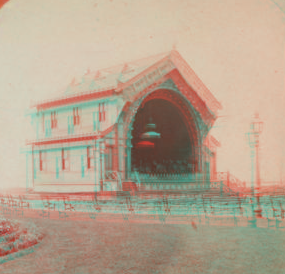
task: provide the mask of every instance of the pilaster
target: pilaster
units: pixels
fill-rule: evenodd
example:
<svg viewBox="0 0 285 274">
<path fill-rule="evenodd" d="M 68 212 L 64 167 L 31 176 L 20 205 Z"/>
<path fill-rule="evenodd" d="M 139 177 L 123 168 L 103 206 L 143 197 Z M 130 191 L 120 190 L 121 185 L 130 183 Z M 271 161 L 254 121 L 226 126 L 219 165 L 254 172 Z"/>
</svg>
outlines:
<svg viewBox="0 0 285 274">
<path fill-rule="evenodd" d="M 132 141 L 131 133 L 130 135 L 131 129 L 128 134 L 128 139 L 126 141 L 126 168 L 127 178 L 128 180 L 131 176 L 131 156 L 132 144 L 131 139 Z"/>
<path fill-rule="evenodd" d="M 95 182 L 95 189 L 93 190 L 97 191 L 100 190 L 100 151 L 99 142 L 97 141 L 95 141 L 94 148 L 94 164 Z"/>
<path fill-rule="evenodd" d="M 100 190 L 103 191 L 104 189 L 105 172 L 105 142 L 101 141 L 100 144 Z"/>
<path fill-rule="evenodd" d="M 126 179 L 125 178 L 125 145 L 124 130 L 123 123 L 119 122 L 118 125 L 118 171 L 122 180 Z"/>
</svg>

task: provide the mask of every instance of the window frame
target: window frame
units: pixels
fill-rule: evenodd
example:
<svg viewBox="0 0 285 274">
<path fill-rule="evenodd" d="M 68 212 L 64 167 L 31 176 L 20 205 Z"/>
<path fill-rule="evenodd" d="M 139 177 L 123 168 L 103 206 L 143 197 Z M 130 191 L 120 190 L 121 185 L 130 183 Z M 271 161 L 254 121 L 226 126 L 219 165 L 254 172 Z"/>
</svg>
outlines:
<svg viewBox="0 0 285 274">
<path fill-rule="evenodd" d="M 51 129 L 53 129 L 57 128 L 58 121 L 57 120 L 57 111 L 52 111 L 51 114 Z"/>
<path fill-rule="evenodd" d="M 99 122 L 105 122 L 106 120 L 106 104 L 105 102 L 101 102 L 100 104 L 99 102 Z"/>
<path fill-rule="evenodd" d="M 73 107 L 73 125 L 75 126 L 80 124 L 80 110 L 79 112 L 80 108 L 78 107 Z"/>
</svg>

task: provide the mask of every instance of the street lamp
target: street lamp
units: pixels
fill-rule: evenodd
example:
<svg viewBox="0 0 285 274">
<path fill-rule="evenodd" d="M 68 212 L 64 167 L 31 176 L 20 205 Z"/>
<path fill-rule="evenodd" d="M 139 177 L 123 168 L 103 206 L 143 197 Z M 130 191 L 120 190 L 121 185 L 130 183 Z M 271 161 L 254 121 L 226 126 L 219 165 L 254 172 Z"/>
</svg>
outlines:
<svg viewBox="0 0 285 274">
<path fill-rule="evenodd" d="M 254 152 L 255 144 L 255 134 L 253 132 L 250 132 L 246 133 L 246 134 L 250 148 L 251 148 L 251 161 L 252 165 L 251 176 L 251 190 L 253 196 L 254 194 L 254 162 L 255 150 Z"/>
<path fill-rule="evenodd" d="M 259 201 L 260 181 L 259 157 L 259 137 L 263 129 L 263 123 L 260 119 L 258 113 L 256 113 L 253 122 L 251 122 L 250 127 L 250 132 L 247 133 L 247 136 L 249 144 L 252 150 L 251 152 L 252 164 L 252 186 L 251 184 L 252 192 L 253 196 L 254 194 L 254 175 L 253 177 L 254 171 L 254 151 L 255 149 L 255 154 L 256 182 L 257 195 L 258 209 L 258 216 L 262 217 L 261 216 L 261 210 Z"/>
</svg>

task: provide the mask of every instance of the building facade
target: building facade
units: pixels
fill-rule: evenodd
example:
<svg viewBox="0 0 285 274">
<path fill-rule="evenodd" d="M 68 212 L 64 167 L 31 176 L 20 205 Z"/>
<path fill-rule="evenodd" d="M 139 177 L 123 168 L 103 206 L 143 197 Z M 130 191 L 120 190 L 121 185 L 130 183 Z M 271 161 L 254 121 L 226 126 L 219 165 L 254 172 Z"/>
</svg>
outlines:
<svg viewBox="0 0 285 274">
<path fill-rule="evenodd" d="M 219 145 L 218 141 L 208 134 L 216 119 L 220 104 L 205 86 L 176 50 L 169 53 L 151 57 L 95 72 L 87 71 L 80 81 L 73 80 L 61 97 L 38 103 L 32 106 L 30 114 L 35 132 L 36 139 L 28 142 L 27 168 L 30 172 L 27 178 L 27 187 L 35 191 L 52 192 L 75 192 L 116 191 L 122 189 L 122 182 L 131 180 L 148 189 L 154 189 L 153 183 L 160 189 L 165 189 L 181 187 L 186 189 L 215 180 L 216 168 L 216 149 Z"/>
</svg>

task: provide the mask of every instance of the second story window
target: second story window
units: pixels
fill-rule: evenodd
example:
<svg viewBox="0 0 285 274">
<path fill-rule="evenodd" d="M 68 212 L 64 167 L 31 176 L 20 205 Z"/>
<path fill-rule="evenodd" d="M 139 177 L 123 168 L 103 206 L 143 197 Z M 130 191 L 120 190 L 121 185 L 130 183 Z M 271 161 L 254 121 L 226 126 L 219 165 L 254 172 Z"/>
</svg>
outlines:
<svg viewBox="0 0 285 274">
<path fill-rule="evenodd" d="M 77 107 L 73 108 L 73 125 L 78 125 L 80 124 L 80 120 L 79 109 L 80 108 Z"/>
<path fill-rule="evenodd" d="M 54 112 L 51 112 L 51 127 L 52 129 L 57 128 L 57 115 L 56 111 L 52 111 Z"/>
<path fill-rule="evenodd" d="M 99 103 L 99 122 L 105 122 L 106 118 L 105 103 Z"/>
</svg>

